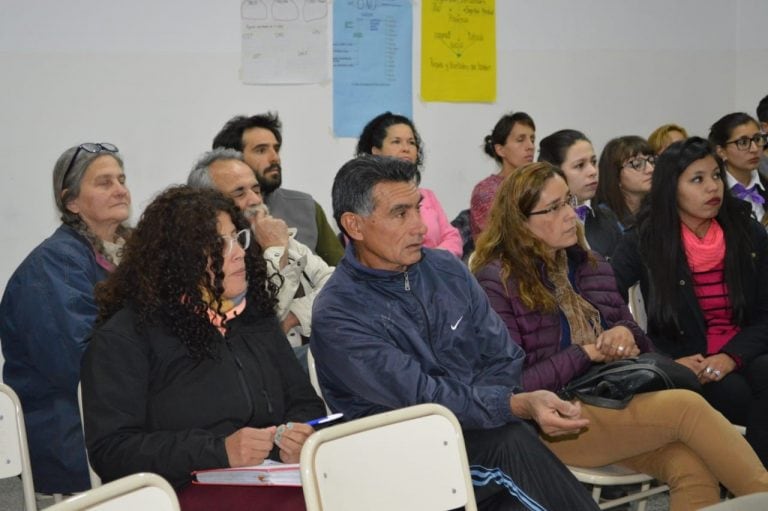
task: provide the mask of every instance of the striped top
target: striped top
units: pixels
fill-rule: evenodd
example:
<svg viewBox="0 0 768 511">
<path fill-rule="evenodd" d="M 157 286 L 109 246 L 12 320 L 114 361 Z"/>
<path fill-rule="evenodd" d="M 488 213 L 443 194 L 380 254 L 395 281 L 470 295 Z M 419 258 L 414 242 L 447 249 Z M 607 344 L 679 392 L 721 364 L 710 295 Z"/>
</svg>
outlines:
<svg viewBox="0 0 768 511">
<path fill-rule="evenodd" d="M 729 299 L 727 287 L 724 276 L 724 262 L 722 261 L 713 268 L 705 271 L 692 271 L 692 276 L 694 291 L 705 319 L 707 343 L 707 354 L 717 354 L 729 340 L 739 331 L 739 327 L 733 323 L 733 310 Z"/>
</svg>

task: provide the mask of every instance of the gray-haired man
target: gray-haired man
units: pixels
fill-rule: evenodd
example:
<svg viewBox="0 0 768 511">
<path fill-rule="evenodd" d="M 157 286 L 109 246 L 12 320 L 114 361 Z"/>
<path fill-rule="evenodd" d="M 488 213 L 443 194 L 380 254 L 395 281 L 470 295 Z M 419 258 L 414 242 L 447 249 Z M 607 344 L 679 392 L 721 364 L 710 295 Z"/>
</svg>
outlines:
<svg viewBox="0 0 768 511">
<path fill-rule="evenodd" d="M 263 250 L 264 257 L 267 261 L 270 277 L 280 287 L 277 312 L 291 345 L 296 348 L 305 343 L 311 333 L 311 311 L 315 298 L 334 270 L 307 247 L 294 239 L 297 230 L 288 228 L 284 221 L 270 216 L 267 207 L 263 202 L 260 186 L 250 167 L 245 163 L 241 152 L 231 149 L 217 148 L 202 155 L 188 176 L 188 185 L 199 188 L 214 188 L 233 199 L 238 207 L 251 222 L 254 237 Z"/>
</svg>

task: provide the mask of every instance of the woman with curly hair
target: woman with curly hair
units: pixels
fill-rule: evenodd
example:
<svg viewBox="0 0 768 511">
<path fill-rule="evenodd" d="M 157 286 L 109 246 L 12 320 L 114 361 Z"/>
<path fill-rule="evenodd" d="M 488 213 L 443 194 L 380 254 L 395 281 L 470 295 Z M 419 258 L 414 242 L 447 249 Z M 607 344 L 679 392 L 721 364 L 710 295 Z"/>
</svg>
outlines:
<svg viewBox="0 0 768 511">
<path fill-rule="evenodd" d="M 630 357 L 653 350 L 653 344 L 633 320 L 616 287 L 610 266 L 599 254 L 586 250 L 583 230 L 570 203 L 571 193 L 564 172 L 546 162 L 524 166 L 504 181 L 495 200 L 488 226 L 478 242 L 471 268 L 488 295 L 491 306 L 501 316 L 511 336 L 525 351 L 523 383 L 524 391 L 546 390 L 557 391 L 598 363 Z M 582 403 L 582 416 L 589 419 L 589 426 L 579 434 L 555 439 L 542 434 L 545 444 L 566 464 L 592 468 L 615 463 L 649 474 L 671 486 L 670 510 L 694 510 L 719 501 L 721 483 L 736 495 L 768 490 L 768 473 L 742 436 L 696 392 L 678 389 L 636 395 L 622 410 L 608 409 Z"/>
<path fill-rule="evenodd" d="M 117 147 L 109 143 L 85 143 L 68 149 L 59 156 L 53 170 L 53 192 L 62 223 L 53 234 L 34 249 L 19 266 L 8 281 L 0 307 L 0 335 L 5 362 L 2 379 L 19 395 L 24 411 L 35 490 L 41 493 L 72 493 L 87 490 L 90 486 L 77 398 L 80 361 L 97 315 L 94 286 L 112 272 L 120 261 L 122 247 L 129 230 L 124 224 L 129 217 L 131 198 L 126 185 L 122 159 Z"/>
<path fill-rule="evenodd" d="M 416 165 L 421 168 L 423 161 L 423 152 L 422 141 L 413 122 L 407 117 L 389 112 L 384 112 L 367 123 L 359 138 L 356 150 L 357 157 L 367 154 L 394 157 Z M 463 254 L 463 243 L 460 233 L 449 221 L 433 190 L 419 187 L 422 198 L 420 213 L 422 220 L 428 228 L 424 238 L 424 246 L 428 248 L 437 248 L 446 250 L 461 258 Z"/>
<path fill-rule="evenodd" d="M 96 291 L 100 309 L 99 325 L 86 352 L 82 369 L 82 382 L 86 444 L 93 467 L 105 482 L 139 471 L 157 472 L 179 489 L 189 483 L 194 470 L 255 465 L 267 459 L 297 463 L 302 444 L 314 430 L 303 422 L 324 415 L 324 407 L 294 356 L 274 312 L 276 288 L 269 279 L 259 245 L 250 246 L 250 229 L 232 201 L 215 191 L 177 187 L 166 190 L 148 206 L 125 249 L 123 265 Z"/>
</svg>

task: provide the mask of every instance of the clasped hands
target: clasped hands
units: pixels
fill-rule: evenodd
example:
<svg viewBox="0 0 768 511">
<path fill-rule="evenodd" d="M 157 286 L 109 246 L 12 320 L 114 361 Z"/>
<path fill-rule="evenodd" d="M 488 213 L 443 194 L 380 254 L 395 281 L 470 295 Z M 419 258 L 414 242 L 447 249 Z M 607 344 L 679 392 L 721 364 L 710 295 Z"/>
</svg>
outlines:
<svg viewBox="0 0 768 511">
<path fill-rule="evenodd" d="M 274 445 L 277 445 L 280 449 L 279 453 L 281 461 L 285 463 L 298 463 L 302 446 L 310 435 L 314 432 L 313 428 L 307 424 L 295 422 L 289 422 L 283 425 L 260 428 L 244 427 L 225 438 L 225 448 L 231 468 L 261 464 L 268 456 Z"/>
<path fill-rule="evenodd" d="M 625 358 L 636 357 L 640 352 L 635 342 L 634 336 L 628 328 L 623 326 L 614 326 L 598 336 L 595 343 L 582 345 L 582 348 L 592 362 L 609 362 Z"/>
<path fill-rule="evenodd" d="M 701 354 L 697 354 L 676 359 L 677 362 L 687 367 L 696 374 L 700 383 L 704 384 L 715 381 L 719 381 L 736 368 L 736 362 L 728 355 L 724 353 L 718 353 L 718 354 L 707 356 Z"/>
</svg>

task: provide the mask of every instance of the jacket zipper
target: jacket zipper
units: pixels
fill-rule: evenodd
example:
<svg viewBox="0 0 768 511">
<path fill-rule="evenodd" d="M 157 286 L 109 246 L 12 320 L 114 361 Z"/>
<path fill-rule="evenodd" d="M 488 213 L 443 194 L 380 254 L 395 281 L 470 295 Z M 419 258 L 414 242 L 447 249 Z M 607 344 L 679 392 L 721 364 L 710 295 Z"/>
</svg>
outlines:
<svg viewBox="0 0 768 511">
<path fill-rule="evenodd" d="M 246 383 L 244 375 L 244 368 L 238 356 L 235 352 L 229 339 L 227 337 L 225 340 L 226 345 L 232 356 L 238 369 L 238 378 L 240 385 L 247 400 L 249 409 L 249 416 L 252 417 L 255 411 L 254 401 L 251 393 Z M 269 400 L 267 400 L 268 407 L 271 408 Z"/>
<path fill-rule="evenodd" d="M 428 344 L 435 360 L 439 361 L 439 359 L 434 351 L 434 347 L 429 320 L 426 309 L 420 299 L 413 293 L 410 294 L 419 305 L 422 311 L 425 322 L 427 332 L 427 336 Z M 410 283 L 407 271 L 404 271 L 404 285 L 405 291 L 410 292 L 411 290 Z"/>
</svg>

